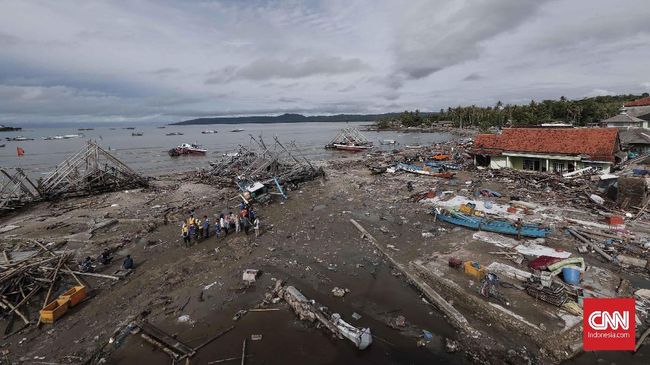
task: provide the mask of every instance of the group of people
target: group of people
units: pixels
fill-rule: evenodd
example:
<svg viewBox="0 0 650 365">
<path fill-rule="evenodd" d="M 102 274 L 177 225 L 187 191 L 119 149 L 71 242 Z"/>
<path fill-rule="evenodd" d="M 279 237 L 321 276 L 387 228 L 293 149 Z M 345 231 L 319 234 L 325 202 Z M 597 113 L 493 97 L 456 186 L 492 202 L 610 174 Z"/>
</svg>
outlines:
<svg viewBox="0 0 650 365">
<path fill-rule="evenodd" d="M 228 214 L 220 213 L 215 223 L 212 226 L 207 215 L 203 215 L 203 220 L 195 217 L 194 210 L 191 211 L 189 218 L 184 221 L 181 228 L 181 235 L 185 244 L 188 245 L 194 240 L 194 242 L 209 238 L 213 229 L 217 237 L 225 236 L 232 232 L 237 233 L 244 231 L 248 236 L 250 228 L 254 229 L 257 238 L 260 234 L 260 220 L 252 206 L 242 201 L 239 207 L 239 212 L 236 216 L 231 210 Z"/>
</svg>

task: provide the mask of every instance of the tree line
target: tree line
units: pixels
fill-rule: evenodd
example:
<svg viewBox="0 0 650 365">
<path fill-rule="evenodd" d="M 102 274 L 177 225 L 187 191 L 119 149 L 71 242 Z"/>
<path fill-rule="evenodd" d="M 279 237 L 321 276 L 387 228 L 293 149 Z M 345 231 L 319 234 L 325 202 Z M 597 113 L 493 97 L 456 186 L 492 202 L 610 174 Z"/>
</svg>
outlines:
<svg viewBox="0 0 650 365">
<path fill-rule="evenodd" d="M 544 100 L 540 102 L 532 101 L 527 105 L 504 104 L 500 101 L 493 106 L 481 107 L 473 105 L 442 109 L 437 113 L 422 113 L 418 110 L 412 111 L 407 111 L 395 116 L 384 116 L 376 121 L 377 129 L 391 129 L 405 127 L 430 127 L 441 121 L 451 121 L 455 127 L 464 128 L 476 128 L 485 131 L 493 127 L 499 128 L 506 127 L 534 126 L 544 123 L 553 123 L 558 122 L 569 123 L 579 127 L 597 123 L 617 114 L 624 103 L 640 98 L 649 96 L 648 92 L 641 95 L 631 95 L 599 96 L 576 100 L 569 100 L 563 96 L 558 100 Z"/>
</svg>

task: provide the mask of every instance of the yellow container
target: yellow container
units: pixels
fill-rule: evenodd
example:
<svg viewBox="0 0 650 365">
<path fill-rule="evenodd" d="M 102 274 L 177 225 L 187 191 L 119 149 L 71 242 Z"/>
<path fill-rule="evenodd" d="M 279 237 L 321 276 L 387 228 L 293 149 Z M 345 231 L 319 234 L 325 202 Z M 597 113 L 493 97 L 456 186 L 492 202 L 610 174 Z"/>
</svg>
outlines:
<svg viewBox="0 0 650 365">
<path fill-rule="evenodd" d="M 73 307 L 86 298 L 87 294 L 85 286 L 75 286 L 70 289 L 59 296 L 59 299 L 69 299 L 70 303 L 70 307 Z"/>
<path fill-rule="evenodd" d="M 466 261 L 463 266 L 464 266 L 464 271 L 466 274 L 471 276 L 477 279 L 477 280 L 481 280 L 486 274 L 486 270 L 482 266 L 479 270 L 473 266 L 474 262 L 472 261 Z"/>
<path fill-rule="evenodd" d="M 64 299 L 58 298 L 50 303 L 41 310 L 40 311 L 40 316 L 41 322 L 46 323 L 53 323 L 59 318 L 65 314 L 68 309 L 70 303 L 69 299 Z"/>
</svg>

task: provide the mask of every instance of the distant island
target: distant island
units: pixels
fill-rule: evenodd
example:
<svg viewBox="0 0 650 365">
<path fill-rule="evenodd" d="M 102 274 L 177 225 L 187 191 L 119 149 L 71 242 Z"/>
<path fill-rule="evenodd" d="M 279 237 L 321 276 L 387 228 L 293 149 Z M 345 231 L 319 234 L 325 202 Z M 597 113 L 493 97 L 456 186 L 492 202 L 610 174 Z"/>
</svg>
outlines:
<svg viewBox="0 0 650 365">
<path fill-rule="evenodd" d="M 400 116 L 400 113 L 368 114 L 341 114 L 326 116 L 306 116 L 299 114 L 291 114 L 287 113 L 277 116 L 253 116 L 231 117 L 223 117 L 201 118 L 172 123 L 169 125 L 196 125 L 219 124 L 261 123 L 292 123 L 315 122 L 374 122 L 381 118 Z"/>
<path fill-rule="evenodd" d="M 20 127 L 14 127 L 2 125 L 0 125 L 0 132 L 18 131 L 19 131 L 23 129 Z"/>
</svg>

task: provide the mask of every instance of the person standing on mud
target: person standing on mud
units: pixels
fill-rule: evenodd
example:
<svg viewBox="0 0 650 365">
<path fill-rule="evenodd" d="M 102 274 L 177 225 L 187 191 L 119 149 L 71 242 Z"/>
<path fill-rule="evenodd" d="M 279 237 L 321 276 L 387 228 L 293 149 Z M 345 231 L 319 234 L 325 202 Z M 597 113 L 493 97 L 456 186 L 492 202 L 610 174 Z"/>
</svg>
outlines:
<svg viewBox="0 0 650 365">
<path fill-rule="evenodd" d="M 195 237 L 196 232 L 196 228 L 195 224 L 191 224 L 190 226 L 189 224 L 188 237 L 188 246 L 191 242 L 192 237 Z"/>
<path fill-rule="evenodd" d="M 231 219 L 235 221 L 235 232 L 240 232 L 241 230 L 241 225 L 239 216 L 235 217 L 231 212 Z"/>
<path fill-rule="evenodd" d="M 253 225 L 254 225 L 255 235 L 256 238 L 259 237 L 260 233 L 260 222 L 259 218 L 256 217 L 254 220 Z"/>
<path fill-rule="evenodd" d="M 209 220 L 207 215 L 204 216 L 203 227 L 203 231 L 204 235 L 203 238 L 207 239 L 209 236 Z"/>
<path fill-rule="evenodd" d="M 221 213 L 219 219 L 219 223 L 224 232 L 224 236 L 227 236 L 228 232 L 228 225 L 223 213 Z"/>
<path fill-rule="evenodd" d="M 185 245 L 188 245 L 190 242 L 189 228 L 187 224 L 187 223 L 184 222 L 181 229 L 181 232 L 183 239 Z"/>
<path fill-rule="evenodd" d="M 196 219 L 195 241 L 197 242 L 202 238 L 203 234 L 203 227 L 200 219 Z"/>
</svg>

